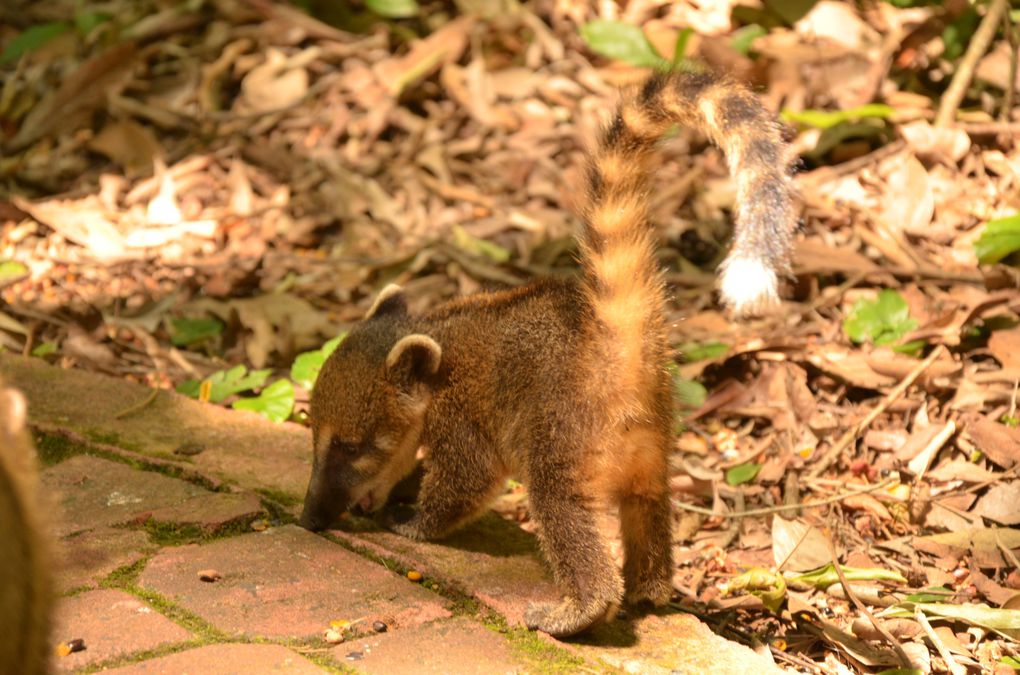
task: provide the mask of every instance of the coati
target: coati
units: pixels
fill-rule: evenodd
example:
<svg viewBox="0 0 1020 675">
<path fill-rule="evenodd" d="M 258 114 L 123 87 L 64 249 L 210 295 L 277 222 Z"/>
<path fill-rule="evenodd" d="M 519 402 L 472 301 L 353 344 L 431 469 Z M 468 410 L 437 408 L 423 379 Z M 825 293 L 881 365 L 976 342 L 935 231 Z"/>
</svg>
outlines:
<svg viewBox="0 0 1020 675">
<path fill-rule="evenodd" d="M 672 444 L 673 407 L 664 311 L 667 293 L 654 257 L 655 237 L 648 220 L 648 183 L 660 138 L 675 122 L 696 126 L 724 150 L 738 189 L 733 248 L 721 267 L 720 296 L 736 315 L 759 313 L 777 302 L 777 276 L 787 272 L 794 223 L 786 149 L 777 124 L 752 92 L 734 83 L 705 73 L 656 74 L 623 100 L 588 162 L 588 200 L 580 242 L 580 280 L 540 280 L 519 288 L 458 299 L 413 316 L 399 287 L 384 288 L 368 313 L 324 365 L 312 396 L 313 466 L 300 523 L 316 531 L 353 506 L 372 513 L 384 506 L 392 488 L 415 468 L 417 450 L 424 449 L 423 474 L 416 513 L 403 523 L 388 509 L 381 514 L 390 529 L 414 539 L 439 539 L 477 516 L 513 474 L 526 483 L 540 542 L 564 596 L 559 604 L 533 605 L 525 615 L 526 625 L 561 638 L 580 632 L 614 613 L 621 600 L 663 605 L 671 595 L 671 510 L 667 484 L 667 457 Z M 621 579 L 596 528 L 593 505 L 608 502 L 619 506 L 625 562 Z"/>
<path fill-rule="evenodd" d="M 48 556 L 37 498 L 35 458 L 26 427 L 26 403 L 23 395 L 17 390 L 3 387 L 0 382 L 0 532 L 3 540 L 0 546 L 0 673 L 35 675 L 48 672 L 49 640 L 48 636 L 51 596 Z"/>
</svg>

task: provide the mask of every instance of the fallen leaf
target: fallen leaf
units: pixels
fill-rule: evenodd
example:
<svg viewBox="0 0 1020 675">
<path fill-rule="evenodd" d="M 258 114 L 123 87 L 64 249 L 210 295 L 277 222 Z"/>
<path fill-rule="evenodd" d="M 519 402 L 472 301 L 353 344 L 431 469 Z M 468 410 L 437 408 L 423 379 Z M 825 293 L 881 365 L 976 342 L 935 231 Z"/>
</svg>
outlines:
<svg viewBox="0 0 1020 675">
<path fill-rule="evenodd" d="M 912 151 L 919 157 L 956 162 L 963 158 L 971 147 L 970 137 L 964 129 L 949 127 L 934 127 L 926 120 L 917 120 L 907 124 L 901 125 L 898 130 Z"/>
<path fill-rule="evenodd" d="M 113 223 L 112 217 L 102 205 L 97 195 L 91 195 L 77 200 L 61 200 L 55 199 L 45 202 L 33 203 L 19 197 L 14 197 L 13 201 L 17 207 L 30 214 L 35 220 L 48 226 L 69 240 L 80 245 L 99 260 L 110 260 L 124 255 L 125 249 L 124 238 Z"/>
<path fill-rule="evenodd" d="M 1006 469 L 1011 468 L 1020 462 L 1020 429 L 1009 427 L 980 415 L 973 414 L 964 417 L 962 421 L 966 434 L 978 449 L 999 466 Z"/>
<path fill-rule="evenodd" d="M 974 509 L 975 514 L 1004 525 L 1015 525 L 1020 523 L 1020 481 L 1008 481 L 991 486 L 986 493 L 979 500 Z"/>
<path fill-rule="evenodd" d="M 773 557 L 776 566 L 784 570 L 801 572 L 816 569 L 831 561 L 828 540 L 822 532 L 813 526 L 799 520 L 789 520 L 774 514 L 772 521 Z"/>
</svg>

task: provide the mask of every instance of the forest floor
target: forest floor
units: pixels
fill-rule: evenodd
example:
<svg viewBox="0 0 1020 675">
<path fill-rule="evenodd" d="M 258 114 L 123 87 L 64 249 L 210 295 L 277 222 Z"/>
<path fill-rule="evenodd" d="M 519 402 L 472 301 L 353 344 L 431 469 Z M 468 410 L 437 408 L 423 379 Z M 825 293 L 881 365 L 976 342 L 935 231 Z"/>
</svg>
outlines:
<svg viewBox="0 0 1020 675">
<path fill-rule="evenodd" d="M 363 316 L 382 287 L 399 282 L 415 311 L 481 289 L 518 285 L 538 276 L 574 274 L 585 152 L 612 111 L 618 89 L 641 81 L 650 67 L 702 62 L 752 86 L 782 119 L 793 149 L 800 221 L 794 265 L 781 311 L 765 319 L 734 323 L 716 303 L 713 268 L 723 257 L 736 196 L 721 153 L 685 130 L 665 144 L 650 208 L 672 301 L 668 316 L 680 410 L 673 470 L 676 607 L 695 613 L 726 638 L 761 646 L 780 665 L 805 672 L 874 672 L 907 664 L 925 672 L 1011 671 L 1019 666 L 1020 416 L 1020 296 L 1014 252 L 1020 248 L 1020 113 L 1015 105 L 1017 18 L 1006 2 L 805 2 L 799 14 L 768 3 L 635 1 L 624 6 L 573 0 L 427 2 L 366 0 L 365 6 L 307 0 L 302 9 L 272 0 L 198 0 L 191 2 L 6 2 L 0 20 L 0 347 L 43 365 L 109 375 L 158 390 L 176 389 L 212 411 L 228 405 L 260 412 L 288 430 L 303 422 L 322 346 Z M 531 529 L 524 487 L 512 483 L 495 508 L 504 519 Z M 168 394 L 126 401 L 117 418 L 145 418 Z M 171 449 L 167 459 L 182 466 L 204 460 Z M 261 486 L 299 499 L 304 485 Z M 92 398 L 106 398 L 116 379 L 105 382 Z M 215 466 L 216 480 L 241 480 Z"/>
</svg>

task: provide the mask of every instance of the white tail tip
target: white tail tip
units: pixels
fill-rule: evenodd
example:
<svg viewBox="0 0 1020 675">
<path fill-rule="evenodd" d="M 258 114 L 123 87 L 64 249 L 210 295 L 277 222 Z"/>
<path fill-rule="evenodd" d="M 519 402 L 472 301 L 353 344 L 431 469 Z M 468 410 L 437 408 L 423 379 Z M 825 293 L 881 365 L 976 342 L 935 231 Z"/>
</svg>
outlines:
<svg viewBox="0 0 1020 675">
<path fill-rule="evenodd" d="M 778 281 L 776 273 L 760 259 L 745 257 L 730 257 L 721 266 L 719 285 L 723 303 L 732 310 L 736 317 L 761 315 L 779 304 L 778 289 Z"/>
</svg>

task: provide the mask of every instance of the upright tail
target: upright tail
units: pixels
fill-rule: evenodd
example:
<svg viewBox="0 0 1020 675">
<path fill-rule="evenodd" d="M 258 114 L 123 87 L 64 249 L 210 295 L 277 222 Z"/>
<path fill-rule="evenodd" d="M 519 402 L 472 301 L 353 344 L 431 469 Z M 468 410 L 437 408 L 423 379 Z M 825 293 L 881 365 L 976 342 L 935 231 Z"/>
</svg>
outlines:
<svg viewBox="0 0 1020 675">
<path fill-rule="evenodd" d="M 654 253 L 654 240 L 648 224 L 648 178 L 653 173 L 656 144 L 673 123 L 699 128 L 723 150 L 737 185 L 735 234 L 730 253 L 721 267 L 719 286 L 723 302 L 738 316 L 757 314 L 778 303 L 778 276 L 788 272 L 794 222 L 786 148 L 775 120 L 755 95 L 741 85 L 707 74 L 680 72 L 652 76 L 640 90 L 625 98 L 590 159 L 588 174 L 590 194 L 581 246 L 587 289 L 595 310 L 625 361 L 624 372 L 637 372 L 650 366 L 647 350 L 649 331 L 662 331 L 661 316 L 665 295 Z"/>
</svg>

